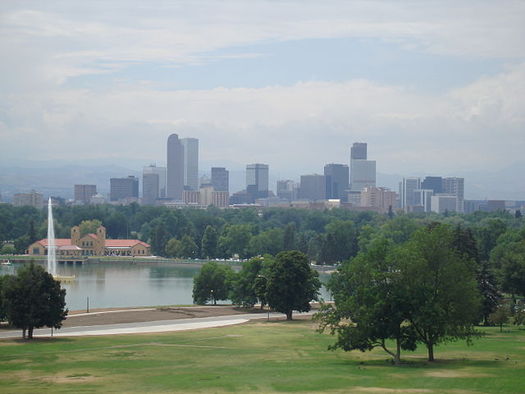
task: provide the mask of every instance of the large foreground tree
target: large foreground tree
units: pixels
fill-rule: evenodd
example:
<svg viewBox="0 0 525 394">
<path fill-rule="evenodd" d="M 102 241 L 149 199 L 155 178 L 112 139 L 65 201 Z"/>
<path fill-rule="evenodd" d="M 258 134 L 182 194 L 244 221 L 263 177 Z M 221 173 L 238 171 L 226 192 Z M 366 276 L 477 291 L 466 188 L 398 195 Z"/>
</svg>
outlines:
<svg viewBox="0 0 525 394">
<path fill-rule="evenodd" d="M 277 254 L 276 259 L 268 266 L 266 295 L 268 304 L 271 308 L 279 312 L 286 314 L 288 320 L 292 320 L 292 314 L 294 310 L 301 312 L 306 312 L 310 310 L 310 302 L 318 299 L 319 291 L 321 285 L 317 272 L 310 267 L 307 256 L 303 253 L 298 251 L 285 251 Z"/>
<path fill-rule="evenodd" d="M 62 321 L 66 318 L 68 311 L 65 307 L 65 298 L 66 290 L 60 287 L 60 282 L 55 280 L 52 275 L 48 273 L 40 266 L 35 265 L 31 264 L 18 270 L 17 275 L 7 278 L 4 282 L 4 302 L 6 315 L 9 322 L 16 327 L 22 329 L 24 338 L 32 339 L 34 328 L 48 327 L 59 328 L 62 326 Z"/>
<path fill-rule="evenodd" d="M 395 364 L 399 364 L 401 360 L 401 350 L 414 350 L 416 346 L 414 331 L 407 322 L 407 307 L 405 289 L 402 285 L 403 277 L 396 261 L 390 258 L 393 243 L 385 238 L 380 238 L 372 241 L 366 253 L 360 253 L 355 259 L 345 262 L 332 277 L 328 286 L 334 298 L 335 306 L 331 304 L 323 305 L 320 312 L 315 315 L 315 320 L 320 321 L 320 331 L 328 330 L 333 334 L 337 334 L 337 342 L 329 348 L 333 350 L 340 348 L 346 351 L 356 350 L 369 351 L 377 347 L 382 349 L 391 356 Z M 388 340 L 394 340 L 394 348 L 389 347 Z"/>
<path fill-rule="evenodd" d="M 395 257 L 400 262 L 400 269 L 403 273 L 409 313 L 407 317 L 417 336 L 418 341 L 423 343 L 428 348 L 428 361 L 434 361 L 434 347 L 440 343 L 461 339 L 471 340 L 477 333 L 473 326 L 478 323 L 481 302 L 476 275 L 477 268 L 475 261 L 465 254 L 458 251 L 454 244 L 454 237 L 453 232 L 449 226 L 441 224 L 435 224 L 416 232 L 408 244 L 399 249 Z"/>
</svg>

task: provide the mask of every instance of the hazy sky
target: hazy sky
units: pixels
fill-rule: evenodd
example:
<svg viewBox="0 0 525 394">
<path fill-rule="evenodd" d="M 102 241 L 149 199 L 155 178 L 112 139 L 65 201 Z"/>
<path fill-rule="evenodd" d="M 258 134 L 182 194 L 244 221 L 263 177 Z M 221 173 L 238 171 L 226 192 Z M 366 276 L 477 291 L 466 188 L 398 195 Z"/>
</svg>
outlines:
<svg viewBox="0 0 525 394">
<path fill-rule="evenodd" d="M 369 158 L 377 160 L 378 172 L 410 175 L 421 172 L 449 175 L 503 168 L 525 160 L 525 1 L 302 1 L 4 1 L 0 1 L 0 154 L 2 160 L 26 159 L 110 163 L 139 167 L 150 162 L 164 163 L 167 136 L 174 131 L 181 137 L 200 138 L 201 163 L 241 167 L 250 162 L 270 163 L 270 169 L 285 175 L 320 172 L 326 162 L 349 162 L 349 146 L 356 141 L 368 142 Z"/>
</svg>

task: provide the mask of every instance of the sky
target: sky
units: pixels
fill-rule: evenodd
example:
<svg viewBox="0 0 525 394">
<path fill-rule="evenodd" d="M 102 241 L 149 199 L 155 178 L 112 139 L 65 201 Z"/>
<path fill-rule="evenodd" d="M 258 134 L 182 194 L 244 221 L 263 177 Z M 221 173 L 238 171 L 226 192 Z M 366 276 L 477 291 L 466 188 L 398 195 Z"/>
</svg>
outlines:
<svg viewBox="0 0 525 394">
<path fill-rule="evenodd" d="M 0 1 L 0 163 L 16 163 L 23 160 L 86 164 L 112 164 L 138 168 L 151 163 L 165 164 L 167 136 L 172 133 L 200 139 L 201 171 L 213 165 L 239 169 L 252 162 L 268 163 L 275 177 L 290 177 L 323 171 L 324 163 L 348 163 L 352 142 L 367 142 L 369 158 L 377 161 L 378 172 L 407 175 L 451 175 L 525 167 L 525 1 L 383 1 L 379 0 L 357 1 L 131 1 L 15 1 Z"/>
</svg>

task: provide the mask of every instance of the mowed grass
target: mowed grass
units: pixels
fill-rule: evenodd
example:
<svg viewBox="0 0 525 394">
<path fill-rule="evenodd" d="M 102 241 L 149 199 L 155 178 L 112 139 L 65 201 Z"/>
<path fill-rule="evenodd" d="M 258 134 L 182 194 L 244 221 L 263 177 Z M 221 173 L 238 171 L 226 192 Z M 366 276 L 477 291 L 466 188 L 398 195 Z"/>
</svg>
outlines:
<svg viewBox="0 0 525 394">
<path fill-rule="evenodd" d="M 256 322 L 243 325 L 174 333 L 75 338 L 40 339 L 32 342 L 19 341 L 0 341 L 0 391 L 4 393 L 43 392 L 275 392 L 380 392 L 498 392 L 517 393 L 525 391 L 525 331 L 509 327 L 502 333 L 493 328 L 484 329 L 488 335 L 475 341 L 473 347 L 460 342 L 439 346 L 436 350 L 437 362 L 426 363 L 425 349 L 421 347 L 416 353 L 404 353 L 405 364 L 398 367 L 391 365 L 385 353 L 379 350 L 368 353 L 335 351 L 327 351 L 327 346 L 334 341 L 330 335 L 317 333 L 312 321 L 274 322 Z"/>
</svg>

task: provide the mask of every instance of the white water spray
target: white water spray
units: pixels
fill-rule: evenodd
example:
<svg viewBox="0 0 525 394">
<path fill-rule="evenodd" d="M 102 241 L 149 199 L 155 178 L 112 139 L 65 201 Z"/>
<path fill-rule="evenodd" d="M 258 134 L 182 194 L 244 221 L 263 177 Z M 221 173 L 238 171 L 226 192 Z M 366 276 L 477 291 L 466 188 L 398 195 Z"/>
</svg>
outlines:
<svg viewBox="0 0 525 394">
<path fill-rule="evenodd" d="M 47 271 L 54 276 L 56 276 L 56 247 L 54 230 L 54 226 L 52 208 L 52 202 L 50 197 L 48 203 L 48 229 L 47 236 L 48 242 L 47 265 Z"/>
</svg>

